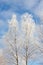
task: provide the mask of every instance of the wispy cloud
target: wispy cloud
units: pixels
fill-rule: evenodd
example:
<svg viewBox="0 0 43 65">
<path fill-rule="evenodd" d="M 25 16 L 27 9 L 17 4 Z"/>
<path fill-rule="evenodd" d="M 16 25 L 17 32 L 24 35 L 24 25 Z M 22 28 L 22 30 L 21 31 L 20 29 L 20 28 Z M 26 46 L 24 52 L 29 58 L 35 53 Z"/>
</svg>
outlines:
<svg viewBox="0 0 43 65">
<path fill-rule="evenodd" d="M 0 17 L 2 16 L 4 18 L 5 17 L 5 18 L 5 19 L 11 16 L 13 11 L 14 14 L 14 12 L 19 13 L 20 13 L 27 10 L 29 11 L 29 10 L 34 13 L 33 11 L 36 10 L 38 10 L 39 11 L 37 6 L 41 7 L 42 9 L 42 6 L 40 6 L 41 1 L 39 0 L 24 0 L 26 1 L 22 0 L 1 0 L 0 3 L 0 12 L 3 13 L 3 14 L 1 14 Z M 4 14 L 6 15 L 4 16 L 2 15 Z M 37 13 L 35 12 L 37 14 L 39 13 Z M 6 17 L 5 16 L 7 16 L 8 17 Z M 10 14 L 10 12 L 11 12 L 11 13 Z"/>
</svg>

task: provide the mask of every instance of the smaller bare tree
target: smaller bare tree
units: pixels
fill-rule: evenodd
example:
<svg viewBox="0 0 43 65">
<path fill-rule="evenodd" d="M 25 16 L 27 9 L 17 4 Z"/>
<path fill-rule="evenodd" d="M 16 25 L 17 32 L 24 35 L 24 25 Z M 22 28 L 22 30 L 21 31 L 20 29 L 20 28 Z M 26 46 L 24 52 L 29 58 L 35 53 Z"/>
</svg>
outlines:
<svg viewBox="0 0 43 65">
<path fill-rule="evenodd" d="M 6 37 L 6 42 L 8 46 L 8 48 L 6 50 L 5 54 L 9 54 L 5 57 L 7 57 L 7 63 L 11 64 L 18 65 L 18 54 L 17 41 L 17 35 L 18 29 L 17 31 L 18 27 L 18 24 L 16 18 L 16 16 L 14 15 L 9 25 L 9 30 Z"/>
</svg>

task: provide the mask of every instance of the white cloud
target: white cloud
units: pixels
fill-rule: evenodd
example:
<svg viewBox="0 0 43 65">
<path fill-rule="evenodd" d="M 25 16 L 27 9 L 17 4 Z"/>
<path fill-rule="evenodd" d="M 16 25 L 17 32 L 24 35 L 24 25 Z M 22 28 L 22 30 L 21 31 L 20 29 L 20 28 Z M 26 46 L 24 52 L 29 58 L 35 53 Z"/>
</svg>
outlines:
<svg viewBox="0 0 43 65">
<path fill-rule="evenodd" d="M 41 0 L 41 1 L 38 6 L 34 9 L 35 14 L 39 16 L 41 20 L 41 23 L 43 23 L 43 0 Z"/>
<path fill-rule="evenodd" d="M 29 9 L 34 8 L 32 7 L 36 7 L 35 6 L 39 0 L 25 0 L 25 3 L 24 0 L 23 1 L 24 3 L 24 8 Z"/>
<path fill-rule="evenodd" d="M 29 9 L 36 5 L 39 0 L 24 0 L 26 1 L 22 0 L 23 1 L 19 0 L 1 0 L 4 1 L 6 3 L 10 4 L 11 6 L 15 5 L 15 3 L 17 7 L 17 5 L 22 6 L 27 9 Z M 31 4 L 31 2 L 32 2 L 32 3 Z M 15 7 L 16 6 L 14 6 L 14 7 Z"/>
</svg>

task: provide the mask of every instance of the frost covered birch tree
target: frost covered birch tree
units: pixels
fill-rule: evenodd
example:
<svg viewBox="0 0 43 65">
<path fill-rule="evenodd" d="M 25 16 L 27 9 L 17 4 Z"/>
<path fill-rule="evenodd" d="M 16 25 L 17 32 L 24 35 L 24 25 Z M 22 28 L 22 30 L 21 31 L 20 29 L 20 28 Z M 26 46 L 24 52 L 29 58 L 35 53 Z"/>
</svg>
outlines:
<svg viewBox="0 0 43 65">
<path fill-rule="evenodd" d="M 16 15 L 13 15 L 13 17 L 9 23 L 9 30 L 8 30 L 8 33 L 6 34 L 6 36 L 5 36 L 5 41 L 6 41 L 7 47 L 6 51 L 5 51 L 5 55 L 7 60 L 5 61 L 11 65 L 22 65 L 23 64 L 23 65 L 28 65 L 30 59 L 33 59 L 33 60 L 37 58 L 39 53 L 41 53 L 40 51 L 41 51 L 41 48 L 40 48 L 38 46 L 36 47 L 35 45 L 35 43 L 32 42 L 34 41 L 33 36 L 34 36 L 34 31 L 35 31 L 35 23 L 32 17 L 33 16 L 27 13 L 26 13 L 21 16 L 21 20 L 20 21 L 21 21 L 21 24 L 18 24 L 19 22 L 17 21 Z M 20 26 L 20 25 L 22 25 Z M 36 53 L 38 53 L 36 54 Z M 19 28 L 20 27 L 20 28 Z M 37 47 L 38 47 L 38 48 Z"/>
<path fill-rule="evenodd" d="M 35 50 L 36 50 L 34 46 L 30 43 L 31 37 L 32 32 L 33 33 L 35 26 L 34 20 L 31 18 L 31 15 L 28 15 L 27 13 L 25 14 L 21 17 L 22 19 L 22 25 L 21 29 L 22 27 L 23 37 L 24 35 L 23 44 L 22 51 L 25 53 L 23 53 L 21 52 L 25 60 L 25 62 L 26 64 L 24 65 L 28 65 L 28 58 L 29 60 L 32 55 L 33 52 L 33 55 Z M 32 45 L 32 46 L 31 47 L 31 45 Z M 23 50 L 24 50 L 25 51 L 23 51 Z"/>
<path fill-rule="evenodd" d="M 25 13 L 24 15 L 22 15 L 22 17 L 21 17 L 21 22 L 23 23 L 21 24 L 21 29 L 22 29 L 22 38 L 24 39 L 22 41 L 23 43 L 22 44 L 24 45 L 22 46 L 21 53 L 25 62 L 25 65 L 28 65 L 29 60 L 33 59 L 34 60 L 39 57 L 38 56 L 41 53 L 42 49 L 40 48 L 40 46 L 37 45 L 37 42 L 34 41 L 34 39 L 32 39 L 34 35 L 34 31 L 35 31 L 35 23 L 31 15 L 28 14 L 28 13 Z M 34 41 L 34 43 L 33 42 L 31 42 L 32 40 Z M 35 43 L 36 43 L 36 44 Z M 37 53 L 37 54 L 36 54 Z"/>
<path fill-rule="evenodd" d="M 6 38 L 6 42 L 8 46 L 7 51 L 6 50 L 7 56 L 5 57 L 9 57 L 7 59 L 7 63 L 10 63 L 10 65 L 12 64 L 13 65 L 18 65 L 18 51 L 17 44 L 17 40 L 18 28 L 18 23 L 16 19 L 16 15 L 13 15 L 13 17 L 11 21 L 10 23 L 9 21 L 9 30 Z"/>
</svg>

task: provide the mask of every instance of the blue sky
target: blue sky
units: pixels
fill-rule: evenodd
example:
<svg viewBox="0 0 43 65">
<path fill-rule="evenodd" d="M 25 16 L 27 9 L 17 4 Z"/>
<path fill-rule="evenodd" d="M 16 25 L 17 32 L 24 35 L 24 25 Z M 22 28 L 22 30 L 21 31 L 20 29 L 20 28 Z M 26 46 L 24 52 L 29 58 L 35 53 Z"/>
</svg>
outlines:
<svg viewBox="0 0 43 65">
<path fill-rule="evenodd" d="M 43 24 L 43 0 L 1 0 L 0 3 L 0 40 L 2 39 L 3 35 L 5 35 L 5 34 L 8 30 L 8 20 L 10 20 L 13 14 L 16 13 L 18 18 L 19 19 L 20 19 L 20 15 L 24 13 L 24 12 L 28 12 L 28 13 L 32 14 L 33 18 L 35 21 L 36 25 L 40 25 Z M 0 41 L 0 49 L 1 47 L 5 47 L 3 45 L 3 43 L 4 42 Z M 34 63 L 33 65 L 35 65 Z M 36 65 L 37 65 L 37 64 L 36 63 Z"/>
<path fill-rule="evenodd" d="M 24 0 L 26 1 L 22 0 L 1 0 L 0 3 L 0 22 L 1 22 L 0 26 L 1 24 L 0 29 L 0 38 L 4 33 L 5 32 L 6 32 L 8 27 L 7 24 L 8 19 L 10 19 L 11 18 L 13 13 L 20 14 L 19 16 L 25 12 L 31 13 L 33 16 L 37 24 L 38 23 L 43 23 L 43 22 L 40 21 L 43 21 L 43 0 Z M 19 18 L 19 17 L 18 16 L 18 18 Z"/>
</svg>

